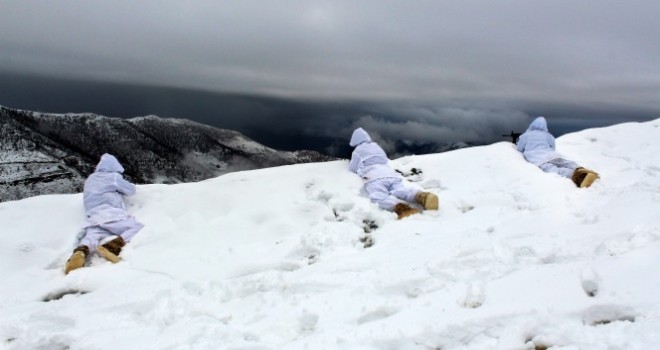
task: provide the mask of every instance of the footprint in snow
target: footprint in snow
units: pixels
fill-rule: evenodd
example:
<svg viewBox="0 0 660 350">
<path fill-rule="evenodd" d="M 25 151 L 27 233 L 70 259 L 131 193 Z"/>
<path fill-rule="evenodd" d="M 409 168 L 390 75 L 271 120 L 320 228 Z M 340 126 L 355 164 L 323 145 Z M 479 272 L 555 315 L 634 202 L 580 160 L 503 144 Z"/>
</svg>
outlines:
<svg viewBox="0 0 660 350">
<path fill-rule="evenodd" d="M 300 269 L 303 265 L 303 264 L 297 261 L 282 261 L 273 266 L 273 269 L 279 271 L 291 272 Z"/>
<path fill-rule="evenodd" d="M 310 333 L 314 331 L 318 322 L 319 316 L 315 314 L 309 313 L 304 313 L 304 314 L 300 316 L 298 320 L 300 327 L 301 332 L 306 333 Z"/>
<path fill-rule="evenodd" d="M 377 229 L 379 227 L 375 221 L 376 220 L 368 219 L 363 219 L 363 229 L 365 233 L 370 233 Z"/>
<path fill-rule="evenodd" d="M 599 287 L 601 283 L 601 279 L 597 272 L 590 267 L 582 271 L 580 276 L 581 280 L 581 285 L 585 293 L 590 297 L 595 297 L 599 291 Z"/>
<path fill-rule="evenodd" d="M 315 181 L 311 180 L 313 181 L 308 182 L 304 185 L 307 198 L 313 201 L 318 201 L 328 205 L 329 200 L 334 196 L 332 194 L 323 190 L 315 190 L 316 185 Z"/>
<path fill-rule="evenodd" d="M 295 262 L 299 259 L 309 265 L 316 263 L 319 260 L 321 251 L 319 249 L 313 246 L 311 246 L 303 239 L 301 243 L 288 254 L 288 257 L 293 259 Z M 299 266 L 299 268 L 303 266 Z"/>
<path fill-rule="evenodd" d="M 35 248 L 35 245 L 31 243 L 28 242 L 20 244 L 17 248 L 18 250 L 24 253 L 28 253 L 32 252 Z"/>
<path fill-rule="evenodd" d="M 635 322 L 636 318 L 636 314 L 632 308 L 626 306 L 616 305 L 597 305 L 591 307 L 584 311 L 583 316 L 583 324 L 594 326 L 605 325 L 614 322 Z"/>
<path fill-rule="evenodd" d="M 333 204 L 332 209 L 333 214 L 336 221 L 343 221 L 347 219 L 348 217 L 346 214 L 351 210 L 353 209 L 354 205 L 354 204 L 349 202 L 345 202 L 343 203 L 337 203 Z"/>
<path fill-rule="evenodd" d="M 460 201 L 454 204 L 457 209 L 462 213 L 466 213 L 470 211 L 474 210 L 475 207 L 474 206 L 464 202 Z"/>
<path fill-rule="evenodd" d="M 332 199 L 333 195 L 334 194 L 321 190 L 323 191 L 321 191 L 317 193 L 312 196 L 312 199 L 320 202 L 326 204 L 328 204 L 331 199 Z"/>
<path fill-rule="evenodd" d="M 361 236 L 359 240 L 363 245 L 364 248 L 368 248 L 374 245 L 374 241 L 373 237 L 369 234 L 364 234 L 366 235 Z"/>
<path fill-rule="evenodd" d="M 362 226 L 364 233 L 364 235 L 360 237 L 360 242 L 362 242 L 364 247 L 364 248 L 368 248 L 372 246 L 373 246 L 374 242 L 373 236 L 370 234 L 374 231 L 379 227 L 375 221 L 376 220 L 368 219 L 364 219 L 362 220 L 363 226 Z"/>
<path fill-rule="evenodd" d="M 310 265 L 314 264 L 314 263 L 318 262 L 318 261 L 320 257 L 320 253 L 316 252 L 318 253 L 313 253 L 308 256 L 307 257 L 307 264 Z"/>
<path fill-rule="evenodd" d="M 440 180 L 436 179 L 430 179 L 420 184 L 422 188 L 426 189 L 427 190 L 434 190 L 438 191 L 443 190 L 447 190 L 448 188 L 447 187 L 443 187 Z"/>
<path fill-rule="evenodd" d="M 466 294 L 464 299 L 459 302 L 462 307 L 469 308 L 477 308 L 483 305 L 485 301 L 485 287 L 483 283 L 479 282 L 475 282 L 468 285 Z"/>
<path fill-rule="evenodd" d="M 357 323 L 361 325 L 362 324 L 376 321 L 387 318 L 399 312 L 399 309 L 395 308 L 387 307 L 382 307 L 375 310 L 366 313 L 361 316 L 357 319 Z"/>
<path fill-rule="evenodd" d="M 48 302 L 56 300 L 59 300 L 68 295 L 73 295 L 77 296 L 82 295 L 89 293 L 90 292 L 82 290 L 74 289 L 60 289 L 62 290 L 57 290 L 50 293 L 43 297 L 42 300 L 44 302 Z"/>
</svg>

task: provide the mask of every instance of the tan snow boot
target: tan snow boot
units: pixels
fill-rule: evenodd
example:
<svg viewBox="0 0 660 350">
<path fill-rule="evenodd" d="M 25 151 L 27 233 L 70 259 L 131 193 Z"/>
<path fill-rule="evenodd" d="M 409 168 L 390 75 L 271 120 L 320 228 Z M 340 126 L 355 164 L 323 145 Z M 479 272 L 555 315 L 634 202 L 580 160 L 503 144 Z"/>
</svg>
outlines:
<svg viewBox="0 0 660 350">
<path fill-rule="evenodd" d="M 115 255 L 118 256 L 125 245 L 125 241 L 124 240 L 121 236 L 117 236 L 117 237 L 110 241 L 101 245 L 102 246 Z"/>
<path fill-rule="evenodd" d="M 417 209 L 411 207 L 407 204 L 403 203 L 398 203 L 394 208 L 394 212 L 398 215 L 398 219 L 400 219 L 416 214 L 420 213 L 421 212 Z"/>
<path fill-rule="evenodd" d="M 438 196 L 432 193 L 428 192 L 419 192 L 415 197 L 415 201 L 419 204 L 426 210 L 437 210 L 439 206 L 439 201 Z"/>
<path fill-rule="evenodd" d="M 591 186 L 595 181 L 599 177 L 597 173 L 593 172 L 589 172 L 584 178 L 579 187 L 582 188 L 587 188 Z"/>
<path fill-rule="evenodd" d="M 599 176 L 596 172 L 582 167 L 578 167 L 574 172 L 572 176 L 572 180 L 578 187 L 582 188 L 586 188 L 590 187 Z"/>
<path fill-rule="evenodd" d="M 113 263 L 118 263 L 121 259 L 116 255 L 103 246 L 98 246 L 97 248 L 97 252 L 103 257 L 107 260 Z"/>
<path fill-rule="evenodd" d="M 71 271 L 83 267 L 86 261 L 86 257 L 89 252 L 89 247 L 82 245 L 75 249 L 73 253 L 66 263 L 65 268 L 65 274 L 67 274 Z"/>
<path fill-rule="evenodd" d="M 118 256 L 120 253 L 122 248 L 125 244 L 125 242 L 121 236 L 117 236 L 117 237 L 110 241 L 106 243 L 101 245 L 97 248 L 97 252 L 106 259 L 113 263 L 117 263 L 121 260 Z"/>
</svg>

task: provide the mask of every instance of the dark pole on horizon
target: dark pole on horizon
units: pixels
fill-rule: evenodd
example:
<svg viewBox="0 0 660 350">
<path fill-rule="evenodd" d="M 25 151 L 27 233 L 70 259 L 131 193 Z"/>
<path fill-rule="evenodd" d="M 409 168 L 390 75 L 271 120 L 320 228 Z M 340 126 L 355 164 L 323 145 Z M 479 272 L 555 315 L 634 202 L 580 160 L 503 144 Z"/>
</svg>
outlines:
<svg viewBox="0 0 660 350">
<path fill-rule="evenodd" d="M 505 134 L 501 136 L 504 137 L 510 137 L 512 142 L 516 145 L 519 137 L 522 133 L 516 133 L 513 131 L 512 130 L 510 134 Z"/>
</svg>

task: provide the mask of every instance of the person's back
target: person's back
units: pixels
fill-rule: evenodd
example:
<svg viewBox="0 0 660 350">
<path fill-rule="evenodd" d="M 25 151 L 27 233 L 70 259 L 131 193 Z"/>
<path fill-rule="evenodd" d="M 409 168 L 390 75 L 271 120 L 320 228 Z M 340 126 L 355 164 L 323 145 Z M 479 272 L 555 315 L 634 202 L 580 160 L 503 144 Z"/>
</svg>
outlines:
<svg viewBox="0 0 660 350">
<path fill-rule="evenodd" d="M 104 222 L 120 219 L 126 217 L 125 209 L 124 196 L 132 196 L 135 192 L 135 185 L 123 179 L 122 174 L 124 169 L 114 156 L 108 154 L 104 154 L 96 168 L 95 172 L 90 175 L 85 182 L 83 193 L 83 200 L 86 211 L 89 224 L 94 225 Z"/>
<path fill-rule="evenodd" d="M 353 133 L 349 145 L 355 147 L 349 165 L 349 170 L 359 175 L 365 183 L 365 189 L 371 201 L 377 203 L 380 208 L 393 211 L 401 218 L 421 212 L 398 200 L 418 203 L 425 209 L 438 210 L 438 197 L 434 194 L 404 185 L 402 177 L 388 166 L 389 159 L 384 151 L 377 143 L 373 142 L 367 132 L 361 128 L 356 128 Z M 398 199 L 396 201 L 392 196 Z"/>
<path fill-rule="evenodd" d="M 563 157 L 555 151 L 555 139 L 548 131 L 547 123 L 544 117 L 538 117 L 531 123 L 526 132 L 521 135 L 518 140 L 517 149 L 524 154 L 523 155 L 528 162 L 539 165 L 555 159 Z"/>
<path fill-rule="evenodd" d="M 118 208 L 124 208 L 123 195 L 117 191 L 116 178 L 119 174 L 112 172 L 95 172 L 89 176 L 85 182 L 83 193 L 83 198 L 85 209 L 88 210 L 92 209 L 101 205 L 107 205 Z"/>
<path fill-rule="evenodd" d="M 351 160 L 349 164 L 349 170 L 353 171 L 366 181 L 369 181 L 385 177 L 398 177 L 397 173 L 388 167 L 389 160 L 385 152 L 377 143 L 373 142 L 367 132 L 361 128 L 357 128 L 353 134 L 349 144 L 355 148 L 352 154 Z"/>
<path fill-rule="evenodd" d="M 561 176 L 569 178 L 579 187 L 588 187 L 598 178 L 598 174 L 591 170 L 581 167 L 573 161 L 566 159 L 560 154 L 555 151 L 555 138 L 549 133 L 546 120 L 541 116 L 535 119 L 530 125 L 526 132 L 519 137 L 516 147 L 518 151 L 522 152 L 525 159 L 529 162 L 537 166 L 545 172 L 557 173 Z"/>
<path fill-rule="evenodd" d="M 85 234 L 80 240 L 79 244 L 65 266 L 65 274 L 84 266 L 86 259 L 92 252 L 97 251 L 104 257 L 113 262 L 118 262 L 121 248 L 144 226 L 127 213 L 123 197 L 133 195 L 136 191 L 135 185 L 123 179 L 122 173 L 124 169 L 115 157 L 109 154 L 103 154 L 94 172 L 89 176 L 85 182 L 83 193 L 83 201 L 86 213 Z M 106 238 L 111 240 L 101 244 Z"/>
</svg>

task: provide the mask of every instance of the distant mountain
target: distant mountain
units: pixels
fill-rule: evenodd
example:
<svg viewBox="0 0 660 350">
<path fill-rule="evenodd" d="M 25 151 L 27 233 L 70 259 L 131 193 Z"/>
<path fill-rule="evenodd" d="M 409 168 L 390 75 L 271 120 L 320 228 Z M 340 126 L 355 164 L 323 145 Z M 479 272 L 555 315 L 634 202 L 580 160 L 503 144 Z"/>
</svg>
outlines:
<svg viewBox="0 0 660 350">
<path fill-rule="evenodd" d="M 198 181 L 237 171 L 300 163 L 328 161 L 335 158 L 313 151 L 284 152 L 272 149 L 258 143 L 235 131 L 220 129 L 187 120 L 150 116 L 127 119 L 105 117 L 93 114 L 47 114 L 0 107 L 0 201 L 14 200 L 36 195 L 59 193 L 73 193 L 81 191 L 85 179 L 94 169 L 102 153 L 115 154 L 125 168 L 125 178 L 137 183 L 176 183 Z"/>
<path fill-rule="evenodd" d="M 460 141 L 444 143 L 432 142 L 411 141 L 403 140 L 397 140 L 395 143 L 395 149 L 397 150 L 397 154 L 404 155 L 409 155 L 414 154 L 419 155 L 424 154 L 441 153 L 469 147 L 483 145 L 476 143 L 469 143 Z"/>
</svg>

